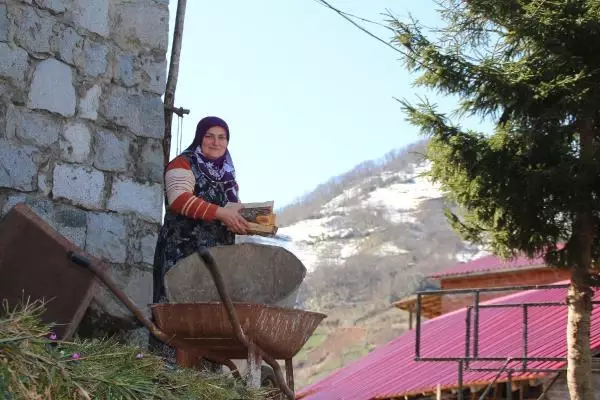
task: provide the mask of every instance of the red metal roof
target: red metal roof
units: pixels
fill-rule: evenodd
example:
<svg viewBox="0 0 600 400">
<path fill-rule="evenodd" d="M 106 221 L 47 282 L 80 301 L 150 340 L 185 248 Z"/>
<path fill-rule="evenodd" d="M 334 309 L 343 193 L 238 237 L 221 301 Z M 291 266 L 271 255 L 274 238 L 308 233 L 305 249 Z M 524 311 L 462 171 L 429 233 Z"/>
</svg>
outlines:
<svg viewBox="0 0 600 400">
<path fill-rule="evenodd" d="M 394 397 L 435 391 L 438 384 L 443 388 L 457 387 L 458 369 L 456 362 L 415 362 L 415 330 L 407 332 L 371 353 L 298 392 L 298 399 L 323 400 L 359 400 L 386 399 Z M 520 357 L 522 353 L 522 308 L 480 309 L 479 357 Z M 566 357 L 566 328 L 567 306 L 537 306 L 528 308 L 528 357 Z M 421 339 L 421 357 L 465 357 L 465 308 L 425 322 L 422 326 Z M 514 304 L 565 301 L 566 289 L 559 289 L 527 291 L 492 300 L 483 304 Z M 464 385 L 486 384 L 494 379 L 496 372 L 480 372 L 464 371 Z M 600 307 L 595 307 L 592 315 L 591 344 L 594 349 L 600 348 Z M 559 369 L 565 362 L 528 362 L 529 368 Z M 503 362 L 471 362 L 471 368 L 500 367 Z M 542 375 L 530 373 L 526 375 L 514 373 L 513 380 L 526 379 Z M 596 291 L 595 300 L 600 299 L 600 291 Z M 498 381 L 506 381 L 505 374 Z"/>
<path fill-rule="evenodd" d="M 450 277 L 454 276 L 481 273 L 486 273 L 496 271 L 519 269 L 535 266 L 545 266 L 544 258 L 540 257 L 532 259 L 525 257 L 519 257 L 512 260 L 503 260 L 502 258 L 492 255 L 488 255 L 469 262 L 456 265 L 429 276 L 433 278 Z"/>
</svg>

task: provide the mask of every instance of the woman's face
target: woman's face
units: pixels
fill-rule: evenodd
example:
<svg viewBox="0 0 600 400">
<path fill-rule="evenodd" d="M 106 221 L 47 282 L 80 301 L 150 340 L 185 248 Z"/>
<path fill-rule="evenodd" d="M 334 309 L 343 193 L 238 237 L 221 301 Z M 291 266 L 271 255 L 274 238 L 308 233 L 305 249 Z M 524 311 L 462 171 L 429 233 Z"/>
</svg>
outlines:
<svg viewBox="0 0 600 400">
<path fill-rule="evenodd" d="M 217 126 L 209 128 L 203 138 L 201 145 L 202 154 L 206 157 L 213 160 L 223 156 L 226 151 L 228 143 L 226 131 L 223 127 Z"/>
</svg>

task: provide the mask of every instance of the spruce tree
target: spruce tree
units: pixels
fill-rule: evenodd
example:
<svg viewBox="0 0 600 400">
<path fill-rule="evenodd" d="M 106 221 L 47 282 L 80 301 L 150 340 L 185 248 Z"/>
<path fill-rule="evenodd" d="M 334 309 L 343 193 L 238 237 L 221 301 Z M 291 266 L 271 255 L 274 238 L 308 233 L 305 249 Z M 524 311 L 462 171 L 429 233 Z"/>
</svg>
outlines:
<svg viewBox="0 0 600 400">
<path fill-rule="evenodd" d="M 532 257 L 543 254 L 549 265 L 571 269 L 571 281 L 567 296 L 568 310 L 567 343 L 568 347 L 567 378 L 571 400 L 594 400 L 591 377 L 590 322 L 592 308 L 594 268 L 600 255 L 599 221 L 600 215 L 600 115 L 600 0 L 443 0 L 438 3 L 442 26 L 434 29 L 425 27 L 413 19 L 391 18 L 390 25 L 394 30 L 394 42 L 404 52 L 403 61 L 408 69 L 418 75 L 415 83 L 444 95 L 458 96 L 459 104 L 454 113 L 444 113 L 425 99 L 418 102 L 401 101 L 410 121 L 419 127 L 431 140 L 426 154 L 432 163 L 431 176 L 463 211 L 460 215 L 446 213 L 454 228 L 470 241 L 486 244 L 497 254 L 508 258 L 523 252 Z M 484 132 L 463 128 L 459 116 L 478 116 L 493 121 L 493 131 Z"/>
</svg>

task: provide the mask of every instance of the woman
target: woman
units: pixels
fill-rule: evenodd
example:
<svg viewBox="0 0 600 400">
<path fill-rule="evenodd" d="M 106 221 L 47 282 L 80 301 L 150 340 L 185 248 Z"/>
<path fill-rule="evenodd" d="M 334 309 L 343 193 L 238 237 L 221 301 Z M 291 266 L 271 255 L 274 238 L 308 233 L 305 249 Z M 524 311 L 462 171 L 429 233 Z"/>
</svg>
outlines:
<svg viewBox="0 0 600 400">
<path fill-rule="evenodd" d="M 247 222 L 239 213 L 241 205 L 224 207 L 229 203 L 239 203 L 237 183 L 235 179 L 235 171 L 228 147 L 230 136 L 229 128 L 225 121 L 217 117 L 205 117 L 198 123 L 194 140 L 190 146 L 168 164 L 165 174 L 165 186 L 168 206 L 163 225 L 160 231 L 154 257 L 154 278 L 153 303 L 167 302 L 164 283 L 165 273 L 180 260 L 195 252 L 202 246 L 206 247 L 234 244 L 236 234 L 246 234 Z M 161 346 L 163 354 L 170 362 L 174 362 L 174 350 L 167 346 Z"/>
</svg>

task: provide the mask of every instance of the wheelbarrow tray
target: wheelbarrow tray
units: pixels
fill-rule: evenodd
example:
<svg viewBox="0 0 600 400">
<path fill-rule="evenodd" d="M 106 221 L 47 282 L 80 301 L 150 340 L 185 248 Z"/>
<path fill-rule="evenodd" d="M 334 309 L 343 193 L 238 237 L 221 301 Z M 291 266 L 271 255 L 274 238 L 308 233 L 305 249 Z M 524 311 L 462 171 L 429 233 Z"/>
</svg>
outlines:
<svg viewBox="0 0 600 400">
<path fill-rule="evenodd" d="M 151 305 L 152 312 L 157 326 L 165 333 L 179 340 L 189 344 L 190 349 L 205 349 L 231 359 L 247 359 L 248 351 L 244 345 L 237 340 L 223 304 L 219 302 L 205 302 L 203 303 L 168 303 Z M 308 311 L 257 304 L 241 303 L 233 303 L 241 325 L 245 333 L 265 351 L 275 359 L 291 359 L 303 346 L 326 315 Z"/>
<path fill-rule="evenodd" d="M 80 267 L 65 256 L 69 252 L 76 252 L 85 256 L 97 263 L 98 261 L 61 235 L 24 203 L 19 203 L 10 210 L 0 222 L 0 300 L 6 300 L 11 309 L 28 300 L 45 300 L 45 308 L 41 318 L 43 322 L 55 324 L 53 330 L 61 339 L 68 340 L 73 335 L 96 291 L 95 275 L 89 271 Z"/>
</svg>

